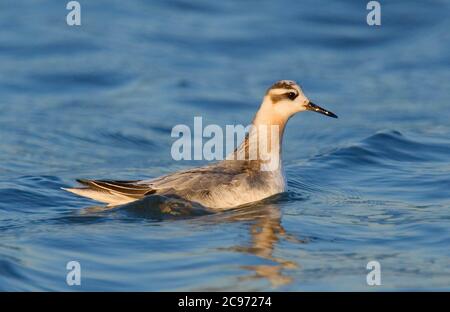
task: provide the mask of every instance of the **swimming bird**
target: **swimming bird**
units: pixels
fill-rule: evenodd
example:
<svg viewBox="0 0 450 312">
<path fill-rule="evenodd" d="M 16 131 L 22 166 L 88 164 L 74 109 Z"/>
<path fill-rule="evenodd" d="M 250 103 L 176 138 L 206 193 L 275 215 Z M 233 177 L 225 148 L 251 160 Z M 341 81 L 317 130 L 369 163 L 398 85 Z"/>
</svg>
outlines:
<svg viewBox="0 0 450 312">
<path fill-rule="evenodd" d="M 76 180 L 83 186 L 75 188 L 64 188 L 68 191 L 113 206 L 129 203 L 145 197 L 154 195 L 171 196 L 199 204 L 207 208 L 218 210 L 232 208 L 255 202 L 282 192 L 286 191 L 286 181 L 281 158 L 282 142 L 285 126 L 289 119 L 298 112 L 307 111 L 314 111 L 330 117 L 337 118 L 335 114 L 311 102 L 304 94 L 300 86 L 292 80 L 281 80 L 272 85 L 266 92 L 262 102 L 252 122 L 251 127 L 240 146 L 224 160 L 200 167 L 180 171 L 152 179 L 127 181 L 105 180 L 92 180 L 82 179 Z M 267 131 L 273 128 L 277 131 Z"/>
</svg>

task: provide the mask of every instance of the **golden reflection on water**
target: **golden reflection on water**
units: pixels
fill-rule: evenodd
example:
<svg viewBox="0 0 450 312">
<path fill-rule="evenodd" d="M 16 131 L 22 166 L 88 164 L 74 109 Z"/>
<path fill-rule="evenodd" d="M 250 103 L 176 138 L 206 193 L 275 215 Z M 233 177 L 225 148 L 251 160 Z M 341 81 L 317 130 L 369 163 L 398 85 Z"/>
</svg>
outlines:
<svg viewBox="0 0 450 312">
<path fill-rule="evenodd" d="M 232 211 L 230 215 L 223 216 L 217 219 L 229 222 L 250 222 L 249 234 L 251 238 L 249 246 L 234 246 L 228 249 L 238 252 L 245 252 L 270 261 L 274 264 L 262 264 L 241 266 L 247 270 L 252 271 L 251 275 L 240 278 L 245 280 L 256 279 L 266 279 L 270 282 L 272 287 L 275 288 L 291 283 L 294 279 L 286 274 L 285 270 L 293 270 L 299 268 L 299 264 L 293 261 L 274 256 L 274 250 L 281 239 L 285 239 L 297 243 L 306 243 L 307 241 L 299 239 L 286 232 L 281 222 L 281 212 L 279 207 L 273 204 L 260 204 L 242 208 Z"/>
</svg>

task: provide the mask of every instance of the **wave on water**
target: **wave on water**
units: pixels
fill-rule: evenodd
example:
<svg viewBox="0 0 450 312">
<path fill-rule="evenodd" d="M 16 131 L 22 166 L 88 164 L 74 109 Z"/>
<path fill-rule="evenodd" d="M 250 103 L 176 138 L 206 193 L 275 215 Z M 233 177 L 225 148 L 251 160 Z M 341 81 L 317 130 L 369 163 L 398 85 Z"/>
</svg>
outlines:
<svg viewBox="0 0 450 312">
<path fill-rule="evenodd" d="M 391 166 L 396 162 L 423 162 L 444 161 L 450 151 L 450 142 L 444 143 L 439 143 L 429 142 L 425 139 L 424 141 L 418 141 L 395 130 L 378 132 L 357 143 L 353 143 L 343 147 L 339 147 L 323 154 L 319 154 L 311 159 L 311 161 L 325 164 L 329 166 L 338 166 L 342 167 L 355 166 Z"/>
</svg>

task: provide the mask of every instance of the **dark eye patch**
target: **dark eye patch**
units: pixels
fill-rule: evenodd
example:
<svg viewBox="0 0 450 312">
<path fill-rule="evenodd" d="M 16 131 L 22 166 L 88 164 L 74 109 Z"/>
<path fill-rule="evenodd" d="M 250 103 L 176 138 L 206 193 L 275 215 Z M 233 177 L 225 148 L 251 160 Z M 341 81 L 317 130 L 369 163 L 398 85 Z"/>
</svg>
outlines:
<svg viewBox="0 0 450 312">
<path fill-rule="evenodd" d="M 270 96 L 272 101 L 274 104 L 278 102 L 279 101 L 287 99 L 292 100 L 294 100 L 298 95 L 298 93 L 293 91 L 291 91 L 281 94 L 275 94 Z"/>
<path fill-rule="evenodd" d="M 299 95 L 295 92 L 290 92 L 286 93 L 287 98 L 290 98 L 288 99 L 293 100 Z"/>
</svg>

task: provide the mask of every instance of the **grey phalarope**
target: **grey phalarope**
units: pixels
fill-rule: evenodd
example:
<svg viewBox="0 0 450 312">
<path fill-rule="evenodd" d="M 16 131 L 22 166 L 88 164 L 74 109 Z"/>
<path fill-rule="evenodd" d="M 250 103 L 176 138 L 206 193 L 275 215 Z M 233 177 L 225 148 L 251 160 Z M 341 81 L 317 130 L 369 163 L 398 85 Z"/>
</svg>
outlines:
<svg viewBox="0 0 450 312">
<path fill-rule="evenodd" d="M 201 167 L 184 170 L 163 176 L 147 180 L 124 181 L 102 180 L 91 180 L 81 179 L 77 180 L 84 187 L 64 189 L 78 195 L 86 197 L 114 206 L 136 201 L 146 196 L 156 195 L 173 196 L 198 203 L 205 207 L 215 209 L 228 209 L 261 200 L 286 190 L 286 183 L 281 158 L 281 145 L 286 122 L 294 115 L 299 112 L 308 110 L 317 112 L 333 118 L 338 118 L 335 114 L 313 103 L 304 95 L 300 86 L 293 81 L 283 80 L 277 82 L 268 89 L 264 97 L 261 105 L 253 120 L 251 129 L 242 143 L 235 151 L 224 160 Z M 248 155 L 256 148 L 261 149 L 261 143 L 251 144 L 253 138 L 260 136 L 259 130 L 261 126 L 277 126 L 277 136 L 268 138 L 264 147 L 277 165 L 271 170 L 263 170 L 266 163 L 263 159 L 249 159 Z"/>
</svg>

